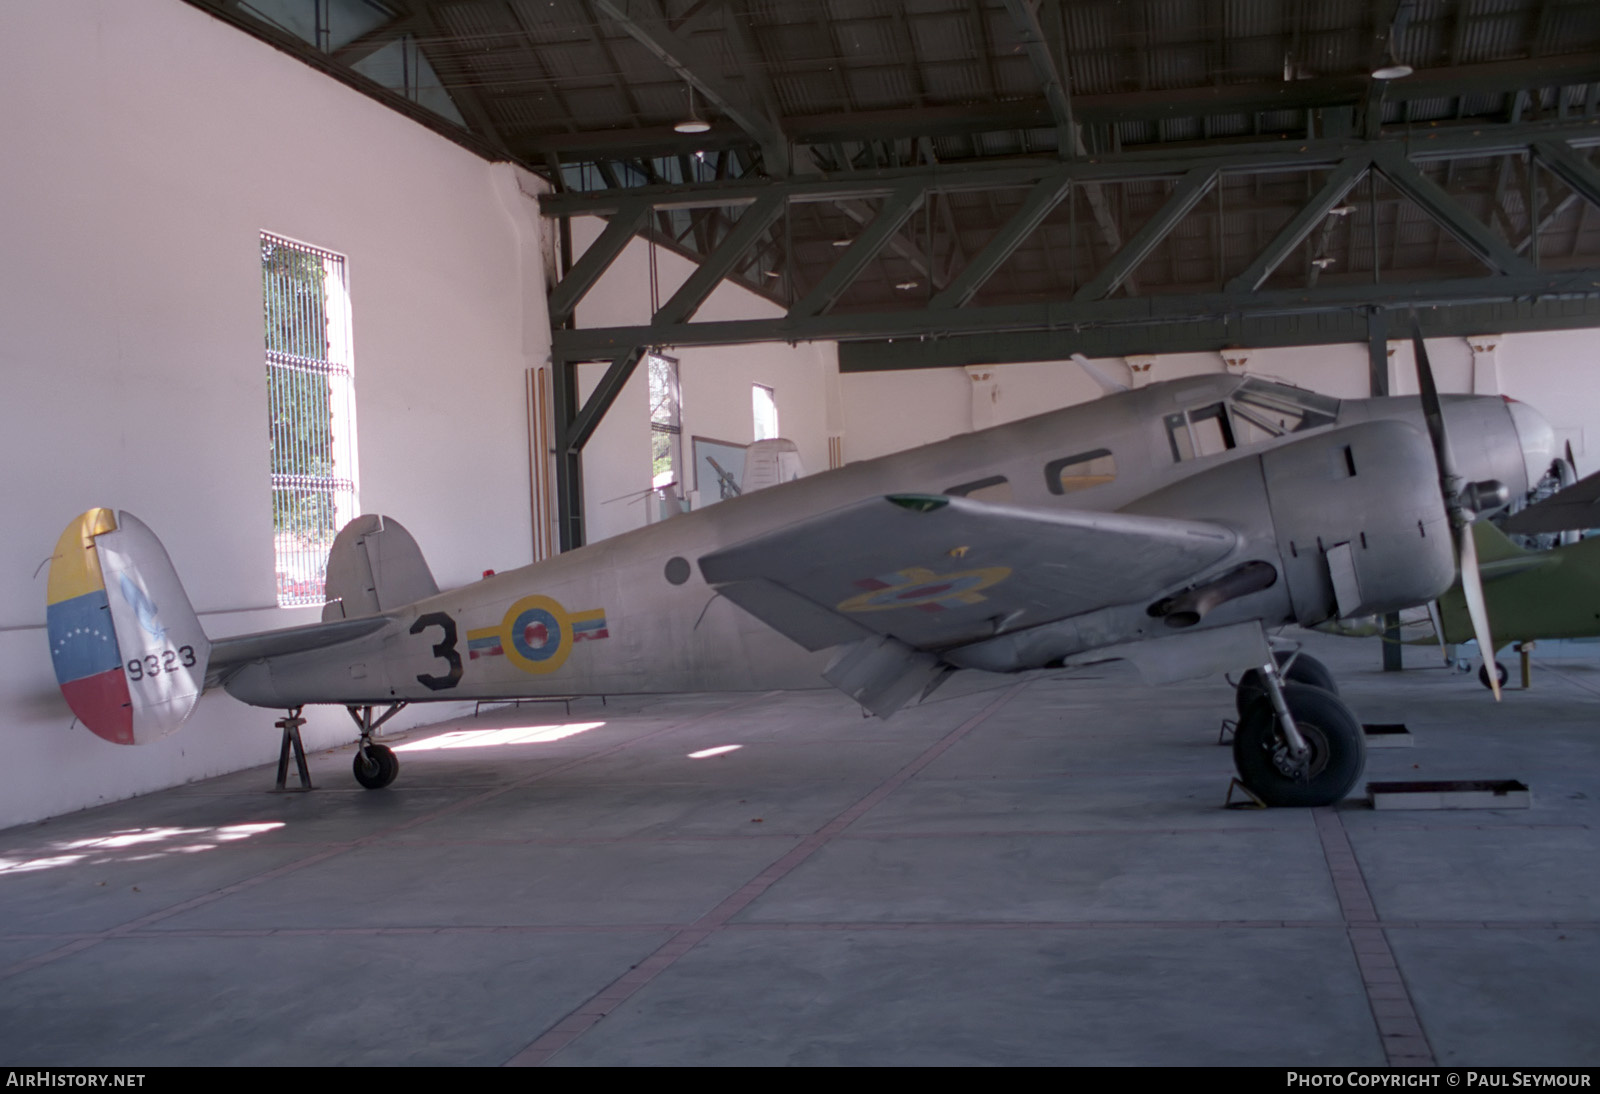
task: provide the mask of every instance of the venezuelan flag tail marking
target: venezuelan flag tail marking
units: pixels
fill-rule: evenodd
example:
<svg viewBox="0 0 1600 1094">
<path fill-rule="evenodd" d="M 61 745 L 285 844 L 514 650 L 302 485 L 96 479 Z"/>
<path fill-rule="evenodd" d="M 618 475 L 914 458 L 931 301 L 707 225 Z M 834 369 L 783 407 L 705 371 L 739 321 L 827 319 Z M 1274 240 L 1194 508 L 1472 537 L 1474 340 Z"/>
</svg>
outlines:
<svg viewBox="0 0 1600 1094">
<path fill-rule="evenodd" d="M 146 743 L 172 732 L 189 716 L 203 687 L 210 646 L 161 543 L 145 525 L 132 515 L 98 507 L 83 514 L 64 530 L 51 561 L 47 593 L 47 628 L 56 677 L 71 710 L 97 735 L 118 744 Z"/>
</svg>

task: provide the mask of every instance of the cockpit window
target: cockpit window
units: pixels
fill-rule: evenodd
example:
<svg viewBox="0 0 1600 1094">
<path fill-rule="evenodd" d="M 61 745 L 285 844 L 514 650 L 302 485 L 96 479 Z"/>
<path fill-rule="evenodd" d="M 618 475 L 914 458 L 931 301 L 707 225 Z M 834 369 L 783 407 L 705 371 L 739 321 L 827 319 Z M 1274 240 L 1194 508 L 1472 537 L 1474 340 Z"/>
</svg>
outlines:
<svg viewBox="0 0 1600 1094">
<path fill-rule="evenodd" d="M 1340 400 L 1311 391 L 1250 376 L 1231 395 L 1231 410 L 1244 435 L 1242 443 L 1251 444 L 1272 438 L 1331 424 L 1337 419 Z"/>
<path fill-rule="evenodd" d="M 1221 402 L 1166 416 L 1165 421 L 1174 460 L 1179 461 L 1216 454 L 1235 447 L 1236 442 L 1225 406 Z"/>
</svg>

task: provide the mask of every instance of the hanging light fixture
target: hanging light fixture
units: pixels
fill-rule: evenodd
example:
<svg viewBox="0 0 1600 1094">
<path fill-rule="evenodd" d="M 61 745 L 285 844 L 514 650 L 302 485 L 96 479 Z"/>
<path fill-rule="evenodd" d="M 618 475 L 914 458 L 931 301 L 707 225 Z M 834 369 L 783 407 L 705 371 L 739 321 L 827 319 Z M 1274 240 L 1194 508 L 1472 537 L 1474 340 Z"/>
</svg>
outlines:
<svg viewBox="0 0 1600 1094">
<path fill-rule="evenodd" d="M 1415 0 L 1400 0 L 1388 30 L 1384 37 L 1384 48 L 1382 58 L 1370 74 L 1374 80 L 1386 81 L 1404 78 L 1413 74 L 1414 68 L 1397 59 L 1397 44 L 1403 40 L 1409 23 L 1414 13 Z"/>
<path fill-rule="evenodd" d="M 687 118 L 676 123 L 673 128 L 677 132 L 683 134 L 699 134 L 708 132 L 711 127 L 709 122 L 700 117 L 695 108 L 693 84 L 688 84 L 689 98 L 689 112 Z"/>
<path fill-rule="evenodd" d="M 1374 79 L 1386 81 L 1403 78 L 1412 75 L 1414 70 L 1411 66 L 1395 60 L 1391 54 L 1387 54 L 1383 63 L 1372 71 L 1370 75 Z"/>
</svg>

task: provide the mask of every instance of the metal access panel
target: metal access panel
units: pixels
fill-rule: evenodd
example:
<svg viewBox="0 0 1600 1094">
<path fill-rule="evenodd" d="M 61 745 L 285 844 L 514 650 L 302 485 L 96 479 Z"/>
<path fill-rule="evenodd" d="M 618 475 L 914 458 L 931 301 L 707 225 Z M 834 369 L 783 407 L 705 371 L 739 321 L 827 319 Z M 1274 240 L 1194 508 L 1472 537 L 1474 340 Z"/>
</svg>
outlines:
<svg viewBox="0 0 1600 1094">
<path fill-rule="evenodd" d="M 1448 521 L 1440 494 L 1433 484 L 1433 457 L 1428 439 L 1411 425 L 1387 420 L 1352 426 L 1263 453 L 1262 466 L 1284 571 L 1297 621 L 1310 625 L 1328 618 L 1396 610 L 1411 605 L 1417 588 L 1433 584 L 1440 593 L 1450 586 L 1455 571 Z M 1339 567 L 1339 583 L 1329 562 Z"/>
</svg>

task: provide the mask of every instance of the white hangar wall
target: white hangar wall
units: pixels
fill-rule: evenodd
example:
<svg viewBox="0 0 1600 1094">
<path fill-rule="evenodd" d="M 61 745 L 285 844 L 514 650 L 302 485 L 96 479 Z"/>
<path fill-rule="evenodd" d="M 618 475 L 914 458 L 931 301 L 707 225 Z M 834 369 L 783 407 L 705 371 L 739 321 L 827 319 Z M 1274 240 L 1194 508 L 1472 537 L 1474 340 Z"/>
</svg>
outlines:
<svg viewBox="0 0 1600 1094">
<path fill-rule="evenodd" d="M 530 561 L 531 542 L 524 370 L 549 358 L 536 208 L 513 167 L 490 165 L 409 120 L 178 0 L 20 0 L 0 5 L 0 274 L 0 441 L 6 533 L 0 543 L 0 701 L 7 761 L 0 768 L 0 827 L 275 759 L 274 715 L 211 692 L 183 730 L 152 746 L 117 747 L 76 726 L 53 681 L 45 634 L 45 561 L 68 520 L 96 504 L 128 509 L 161 535 L 208 631 L 219 636 L 315 621 L 316 609 L 280 610 L 275 606 L 259 236 L 266 230 L 345 254 L 351 288 L 361 508 L 396 516 L 415 534 L 443 587 Z M 352 738 L 350 720 L 337 708 L 315 711 L 305 736 L 310 747 Z M 401 716 L 430 721 L 450 710 L 419 706 Z"/>
</svg>

